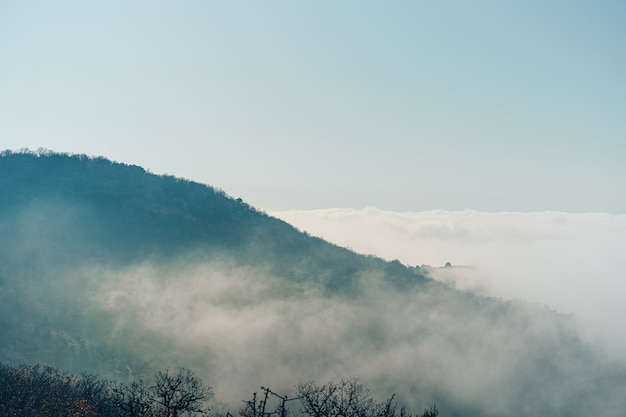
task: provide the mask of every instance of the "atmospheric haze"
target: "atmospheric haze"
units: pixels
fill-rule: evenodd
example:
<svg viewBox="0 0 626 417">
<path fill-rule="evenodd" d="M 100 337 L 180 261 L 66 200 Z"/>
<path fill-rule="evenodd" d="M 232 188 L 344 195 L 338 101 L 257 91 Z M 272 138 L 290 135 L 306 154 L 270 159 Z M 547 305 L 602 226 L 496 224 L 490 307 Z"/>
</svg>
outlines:
<svg viewBox="0 0 626 417">
<path fill-rule="evenodd" d="M 117 323 L 119 333 L 111 336 L 141 347 L 143 356 L 154 364 L 192 366 L 214 386 L 216 397 L 231 407 L 263 385 L 288 395 L 292 394 L 295 383 L 311 380 L 320 382 L 358 377 L 380 397 L 394 393 L 412 408 L 427 406 L 435 402 L 449 415 L 529 416 L 549 411 L 553 415 L 571 415 L 584 410 L 601 410 L 604 415 L 614 415 L 617 384 L 610 383 L 611 370 L 581 349 L 574 323 L 546 309 L 522 303 L 505 303 L 476 299 L 436 284 L 400 289 L 394 288 L 376 271 L 359 276 L 359 291 L 353 294 L 329 294 L 313 283 L 291 283 L 273 276 L 262 268 L 241 267 L 230 260 L 203 262 L 190 257 L 166 266 L 148 262 L 125 269 L 109 270 L 95 269 L 85 273 L 93 284 L 89 302 L 103 314 L 112 316 Z M 168 343 L 146 343 L 146 333 L 164 338 Z M 591 395 L 595 400 L 577 398 L 576 392 Z M 543 369 L 548 363 L 551 371 Z"/>
<path fill-rule="evenodd" d="M 454 211 L 392 212 L 371 207 L 360 210 L 348 209 L 298 210 L 270 213 L 312 234 L 351 248 L 359 253 L 374 254 L 389 260 L 397 259 L 409 265 L 428 264 L 439 267 L 450 261 L 456 268 L 432 268 L 431 277 L 463 290 L 470 290 L 482 294 L 543 304 L 562 313 L 571 314 L 581 323 L 587 336 L 602 345 L 612 354 L 626 362 L 626 334 L 620 330 L 626 317 L 626 278 L 623 267 L 623 249 L 626 245 L 626 215 L 599 213 L 531 212 L 482 212 L 470 210 Z"/>
</svg>

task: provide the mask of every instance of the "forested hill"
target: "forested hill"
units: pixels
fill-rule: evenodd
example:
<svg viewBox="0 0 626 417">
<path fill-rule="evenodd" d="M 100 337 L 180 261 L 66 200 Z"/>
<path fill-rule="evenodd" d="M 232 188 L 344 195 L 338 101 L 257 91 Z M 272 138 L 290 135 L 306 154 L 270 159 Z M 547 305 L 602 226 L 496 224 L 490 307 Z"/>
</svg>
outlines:
<svg viewBox="0 0 626 417">
<path fill-rule="evenodd" d="M 425 279 L 420 274 L 406 268 L 396 262 L 388 263 L 376 258 L 360 256 L 348 250 L 302 233 L 284 222 L 258 211 L 241 200 L 229 197 L 222 191 L 206 185 L 170 176 L 154 175 L 137 166 L 116 163 L 104 158 L 43 152 L 4 152 L 0 156 L 0 230 L 3 247 L 13 247 L 12 259 L 48 257 L 45 262 L 62 260 L 68 262 L 105 261 L 109 263 L 135 262 L 146 257 L 173 257 L 194 249 L 201 249 L 206 256 L 233 255 L 241 262 L 266 265 L 279 275 L 295 280 L 322 279 L 331 287 L 351 286 L 350 277 L 364 270 L 389 271 L 398 284 L 411 283 Z"/>
<path fill-rule="evenodd" d="M 509 417 L 580 417 L 590 415 L 621 417 L 626 406 L 626 370 L 623 364 L 610 360 L 581 336 L 574 320 L 541 306 L 482 297 L 449 288 L 422 275 L 423 270 L 355 253 L 308 235 L 212 187 L 169 176 L 156 176 L 141 168 L 92 157 L 41 152 L 0 152 L 0 364 L 43 363 L 77 374 L 85 371 L 116 380 L 134 381 L 154 374 L 155 369 L 191 368 L 215 390 L 215 397 L 233 411 L 263 385 L 292 398 L 296 383 L 359 379 L 378 394 L 398 393 L 397 399 L 415 410 L 437 404 L 442 416 Z"/>
</svg>

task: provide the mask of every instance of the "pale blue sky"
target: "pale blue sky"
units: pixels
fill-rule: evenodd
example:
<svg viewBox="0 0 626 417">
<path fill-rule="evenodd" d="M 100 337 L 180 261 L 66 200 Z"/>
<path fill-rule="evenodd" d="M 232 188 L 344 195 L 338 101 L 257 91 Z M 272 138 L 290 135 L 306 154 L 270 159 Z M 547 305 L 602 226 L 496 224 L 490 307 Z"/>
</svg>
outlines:
<svg viewBox="0 0 626 417">
<path fill-rule="evenodd" d="M 622 1 L 308 1 L 104 1 L 0 1 L 0 149 L 43 147 L 59 151 L 97 155 L 214 185 L 265 210 L 374 206 L 391 210 L 438 209 L 603 211 L 626 214 L 626 4 Z"/>
</svg>

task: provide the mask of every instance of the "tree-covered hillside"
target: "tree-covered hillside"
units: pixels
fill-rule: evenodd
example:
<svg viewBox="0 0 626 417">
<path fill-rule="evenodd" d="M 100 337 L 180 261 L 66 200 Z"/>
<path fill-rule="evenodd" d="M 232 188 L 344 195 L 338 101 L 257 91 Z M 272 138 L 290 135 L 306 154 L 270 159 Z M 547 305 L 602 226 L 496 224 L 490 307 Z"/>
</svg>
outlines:
<svg viewBox="0 0 626 417">
<path fill-rule="evenodd" d="M 288 396 L 299 381 L 324 382 L 359 378 L 377 394 L 397 393 L 397 400 L 415 410 L 436 403 L 444 416 L 581 416 L 586 415 L 621 416 L 626 406 L 626 371 L 623 364 L 612 362 L 583 340 L 573 319 L 540 306 L 486 298 L 448 288 L 427 278 L 422 270 L 359 254 L 307 235 L 212 187 L 169 176 L 157 176 L 137 167 L 80 155 L 6 151 L 0 156 L 0 363 L 43 363 L 78 374 L 85 370 L 126 384 L 153 375 L 156 369 L 190 367 L 215 388 L 216 401 L 231 408 L 260 386 L 269 385 Z"/>
<path fill-rule="evenodd" d="M 235 199 L 212 187 L 170 176 L 156 176 L 139 167 L 112 162 L 102 157 L 93 158 L 82 155 L 68 155 L 49 152 L 30 153 L 5 151 L 0 156 L 0 226 L 5 246 L 15 245 L 16 236 L 20 244 L 12 254 L 14 259 L 26 256 L 40 257 L 49 254 L 66 262 L 106 261 L 120 263 L 137 261 L 149 256 L 172 257 L 196 249 L 219 254 L 226 252 L 237 253 L 238 261 L 253 264 L 261 262 L 271 266 L 276 273 L 289 279 L 324 279 L 326 284 L 333 287 L 350 285 L 349 277 L 364 269 L 390 270 L 396 279 L 412 282 L 423 277 L 396 264 L 385 263 L 378 259 L 358 256 L 352 252 L 299 232 L 284 222 L 261 213 L 239 199 Z"/>
</svg>

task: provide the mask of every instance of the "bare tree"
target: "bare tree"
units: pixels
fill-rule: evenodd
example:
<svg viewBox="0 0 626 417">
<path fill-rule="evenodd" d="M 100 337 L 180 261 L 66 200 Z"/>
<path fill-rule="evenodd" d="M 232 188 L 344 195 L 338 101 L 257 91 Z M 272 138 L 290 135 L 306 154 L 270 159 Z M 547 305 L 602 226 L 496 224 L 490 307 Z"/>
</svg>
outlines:
<svg viewBox="0 0 626 417">
<path fill-rule="evenodd" d="M 290 410 L 286 407 L 286 403 L 301 399 L 297 397 L 290 398 L 285 395 L 281 395 L 267 387 L 260 387 L 264 394 L 261 399 L 257 399 L 257 393 L 253 393 L 253 399 L 248 401 L 244 401 L 244 406 L 239 411 L 239 415 L 242 417 L 287 417 L 291 416 Z M 271 398 L 275 401 L 270 402 Z"/>
<path fill-rule="evenodd" d="M 194 414 L 198 414 L 203 416 L 208 415 L 209 409 L 206 403 L 207 400 L 212 397 L 212 391 L 210 387 L 205 386 L 202 380 L 195 376 L 191 370 L 182 367 L 176 375 L 171 375 L 167 372 L 158 372 L 156 376 L 154 385 L 150 387 L 152 398 L 164 411 L 166 417 L 177 417 L 184 414 L 190 415 Z"/>
<path fill-rule="evenodd" d="M 368 390 L 367 390 L 355 380 L 343 380 L 338 383 L 332 382 L 320 386 L 310 382 L 297 385 L 297 393 L 301 400 L 304 412 L 312 417 L 375 417 L 373 413 L 377 405 Z"/>
<path fill-rule="evenodd" d="M 303 408 L 303 413 L 311 417 L 413 417 L 404 408 L 398 409 L 395 399 L 395 394 L 382 402 L 375 401 L 369 390 L 365 389 L 356 379 L 343 380 L 338 383 L 331 382 L 321 386 L 310 382 L 297 385 L 297 394 L 301 401 Z M 425 409 L 423 414 L 414 417 L 435 417 L 439 414 L 436 405 L 429 409 Z"/>
<path fill-rule="evenodd" d="M 167 372 L 158 372 L 152 385 L 148 385 L 142 380 L 136 380 L 129 384 L 117 384 L 110 386 L 116 407 L 123 412 L 125 416 L 134 417 L 178 417 L 184 415 L 198 415 L 203 416 L 208 415 L 209 409 L 206 402 L 212 397 L 212 391 L 210 387 L 205 386 L 201 379 L 195 376 L 191 370 L 182 367 L 175 376 Z"/>
<path fill-rule="evenodd" d="M 143 380 L 139 379 L 129 384 L 113 384 L 110 388 L 112 395 L 114 404 L 125 416 L 132 417 L 152 417 L 156 416 L 156 410 L 152 400 L 150 390 Z"/>
</svg>

